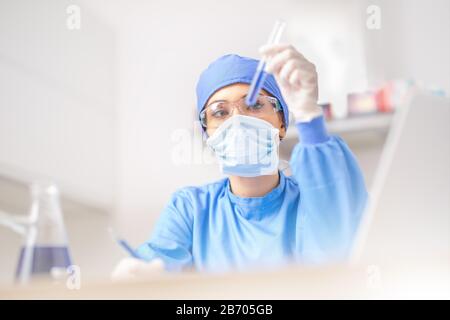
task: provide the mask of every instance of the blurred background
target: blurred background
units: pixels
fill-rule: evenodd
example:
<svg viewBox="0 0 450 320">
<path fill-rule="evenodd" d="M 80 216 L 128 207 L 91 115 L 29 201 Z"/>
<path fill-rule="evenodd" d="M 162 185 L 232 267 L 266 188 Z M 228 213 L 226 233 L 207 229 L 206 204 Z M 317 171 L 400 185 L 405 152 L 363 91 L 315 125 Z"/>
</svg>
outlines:
<svg viewBox="0 0 450 320">
<path fill-rule="evenodd" d="M 265 43 L 275 20 L 280 17 L 288 23 L 282 41 L 291 43 L 318 67 L 320 100 L 325 109 L 330 132 L 343 136 L 359 161 L 370 189 L 393 113 L 410 86 L 414 83 L 445 96 L 450 92 L 450 2 L 446 0 L 332 0 L 229 1 L 215 2 L 203 0 L 188 1 L 90 0 L 0 0 L 0 210 L 20 216 L 27 214 L 31 203 L 29 184 L 36 181 L 54 181 L 59 188 L 72 258 L 81 268 L 84 279 L 107 277 L 118 260 L 126 255 L 109 237 L 107 229 L 111 225 L 134 245 L 140 244 L 149 236 L 155 221 L 172 192 L 183 186 L 207 183 L 221 177 L 216 164 L 203 161 L 207 156 L 195 111 L 195 87 L 199 74 L 212 61 L 223 54 L 234 53 L 258 58 L 258 47 Z M 0 283 L 12 283 L 23 238 L 7 228 L 0 226 Z M 292 130 L 282 145 L 282 157 L 288 161 L 291 149 L 299 139 Z M 183 161 L 175 161 L 181 151 Z"/>
</svg>

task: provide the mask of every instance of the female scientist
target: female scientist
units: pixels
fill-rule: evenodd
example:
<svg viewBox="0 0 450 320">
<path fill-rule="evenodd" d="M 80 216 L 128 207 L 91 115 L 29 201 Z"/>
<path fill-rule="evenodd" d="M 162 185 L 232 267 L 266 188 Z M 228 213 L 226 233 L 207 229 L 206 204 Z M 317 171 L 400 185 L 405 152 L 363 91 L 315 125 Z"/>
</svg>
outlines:
<svg viewBox="0 0 450 320">
<path fill-rule="evenodd" d="M 255 105 L 249 107 L 244 101 L 259 61 L 235 55 L 226 55 L 213 62 L 201 75 L 197 85 L 197 105 L 199 118 L 208 138 L 207 143 L 216 153 L 222 172 L 229 177 L 200 187 L 185 187 L 176 191 L 163 211 L 149 240 L 136 249 L 141 260 L 127 258 L 121 261 L 112 276 L 135 275 L 163 267 L 168 271 L 190 269 L 202 271 L 221 271 L 281 265 L 288 262 L 295 262 L 313 264 L 342 261 L 347 258 L 367 199 L 367 194 L 362 174 L 353 155 L 342 139 L 327 134 L 321 108 L 318 104 L 318 86 L 315 66 L 290 45 L 279 44 L 261 47 L 260 51 L 267 59 L 267 77 Z M 285 136 L 289 120 L 289 109 L 294 116 L 300 140 L 293 150 L 289 164 L 292 172 L 289 177 L 278 169 L 279 143 Z"/>
</svg>

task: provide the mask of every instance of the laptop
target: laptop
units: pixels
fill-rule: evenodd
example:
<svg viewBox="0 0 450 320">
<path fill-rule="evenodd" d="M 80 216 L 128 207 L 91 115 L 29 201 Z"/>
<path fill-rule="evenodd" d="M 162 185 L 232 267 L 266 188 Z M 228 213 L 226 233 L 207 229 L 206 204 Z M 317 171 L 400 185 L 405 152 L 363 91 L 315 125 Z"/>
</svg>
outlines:
<svg viewBox="0 0 450 320">
<path fill-rule="evenodd" d="M 406 262 L 403 266 L 413 263 L 440 263 L 450 269 L 450 115 L 450 103 L 448 97 L 436 96 L 423 91 L 416 91 L 407 103 L 397 111 L 383 151 L 368 205 L 356 239 L 351 262 L 359 264 L 363 263 L 379 265 Z"/>
</svg>

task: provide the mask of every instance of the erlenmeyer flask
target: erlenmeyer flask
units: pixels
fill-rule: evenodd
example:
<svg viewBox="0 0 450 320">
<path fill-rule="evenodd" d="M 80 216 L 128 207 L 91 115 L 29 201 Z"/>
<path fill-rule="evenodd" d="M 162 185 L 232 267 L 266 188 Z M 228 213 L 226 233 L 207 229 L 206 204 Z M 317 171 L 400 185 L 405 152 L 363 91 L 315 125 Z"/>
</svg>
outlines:
<svg viewBox="0 0 450 320">
<path fill-rule="evenodd" d="M 21 249 L 16 272 L 16 280 L 22 283 L 26 283 L 33 278 L 37 276 L 51 278 L 56 275 L 60 274 L 61 269 L 65 272 L 67 267 L 71 265 L 71 260 L 68 248 L 67 237 L 59 201 L 59 192 L 57 188 L 54 184 L 33 184 L 31 188 L 32 202 L 30 210 L 29 223 L 26 228 L 25 244 Z"/>
</svg>

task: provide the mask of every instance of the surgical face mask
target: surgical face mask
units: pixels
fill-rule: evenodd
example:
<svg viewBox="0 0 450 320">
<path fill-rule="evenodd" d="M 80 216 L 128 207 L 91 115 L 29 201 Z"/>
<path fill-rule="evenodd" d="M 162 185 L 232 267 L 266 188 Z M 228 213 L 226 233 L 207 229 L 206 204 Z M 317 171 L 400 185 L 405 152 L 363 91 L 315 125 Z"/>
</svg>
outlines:
<svg viewBox="0 0 450 320">
<path fill-rule="evenodd" d="M 236 115 L 228 119 L 218 127 L 214 134 L 207 139 L 207 145 L 211 147 L 217 157 L 221 167 L 221 171 L 225 174 L 246 177 L 251 177 L 274 174 L 278 171 L 279 158 L 278 151 L 280 139 L 279 138 L 279 130 L 275 128 L 268 122 L 252 116 Z"/>
</svg>

